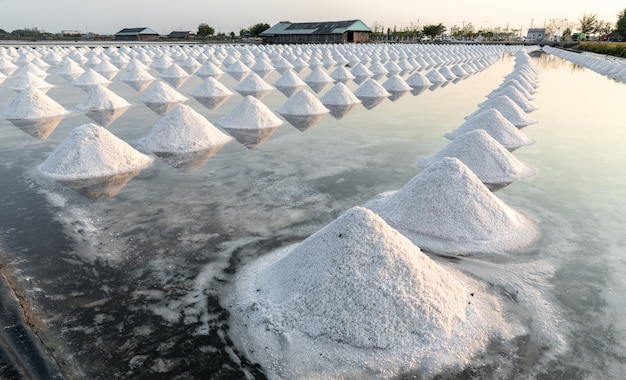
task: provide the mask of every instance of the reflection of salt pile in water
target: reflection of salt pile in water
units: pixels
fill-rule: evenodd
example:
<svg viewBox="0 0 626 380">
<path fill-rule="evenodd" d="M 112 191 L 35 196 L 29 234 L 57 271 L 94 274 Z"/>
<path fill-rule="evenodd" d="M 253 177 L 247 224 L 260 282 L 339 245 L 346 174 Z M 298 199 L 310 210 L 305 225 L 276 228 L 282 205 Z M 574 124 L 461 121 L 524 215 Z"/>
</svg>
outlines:
<svg viewBox="0 0 626 380">
<path fill-rule="evenodd" d="M 532 145 L 535 141 L 525 135 L 501 114 L 497 109 L 489 108 L 469 118 L 460 126 L 455 130 L 445 134 L 445 137 L 451 140 L 465 133 L 473 130 L 482 129 L 486 131 L 492 137 L 506 148 L 512 150 L 525 146 Z"/>
<path fill-rule="evenodd" d="M 105 87 L 98 85 L 99 86 L 92 87 L 88 94 L 84 97 L 81 100 L 75 107 L 83 112 L 84 110 L 86 115 L 95 121 L 100 125 L 104 127 L 109 125 L 126 111 L 130 107 L 130 103 L 129 103 L 117 94 Z"/>
<path fill-rule="evenodd" d="M 251 72 L 240 82 L 236 85 L 234 89 L 240 94 L 245 97 L 249 95 L 261 99 L 271 92 L 274 88 L 265 81 L 255 72 Z"/>
<path fill-rule="evenodd" d="M 430 251 L 450 254 L 463 255 L 478 253 L 500 253 L 520 249 L 531 243 L 537 235 L 537 230 L 533 222 L 508 206 L 488 190 L 470 169 L 456 158 L 444 158 L 423 170 L 401 189 L 394 193 L 372 201 L 367 206 L 383 218 L 389 224 L 404 234 L 421 248 Z"/>
<path fill-rule="evenodd" d="M 517 127 L 522 128 L 537 123 L 537 121 L 531 117 L 506 95 L 498 95 L 488 100 L 489 103 L 484 105 L 484 106 L 465 118 L 466 120 L 474 116 L 480 112 L 490 108 L 495 108 L 508 120 Z"/>
<path fill-rule="evenodd" d="M 109 198 L 117 194 L 122 187 L 144 168 L 152 162 L 151 158 L 137 151 L 107 130 L 94 124 L 85 124 L 72 130 L 64 140 L 38 168 L 43 175 L 52 178 L 90 198 Z"/>
<path fill-rule="evenodd" d="M 250 149 L 254 148 L 269 138 L 274 131 L 284 122 L 277 116 L 264 104 L 259 100 L 251 96 L 246 96 L 242 101 L 227 114 L 215 122 L 216 125 L 226 131 L 239 142 Z"/>
<path fill-rule="evenodd" d="M 329 109 L 324 106 L 322 102 L 304 88 L 293 95 L 275 111 L 301 131 L 303 131 L 309 128 L 321 119 L 325 114 L 329 113 Z"/>
<path fill-rule="evenodd" d="M 460 135 L 438 152 L 420 161 L 419 166 L 425 168 L 439 161 L 445 157 L 453 157 L 458 159 L 466 165 L 483 183 L 489 187 L 507 184 L 522 179 L 527 178 L 534 175 L 534 170 L 519 160 L 514 156 L 484 130 L 478 129 Z"/>
<path fill-rule="evenodd" d="M 234 93 L 218 81 L 215 77 L 209 76 L 204 79 L 190 94 L 193 97 L 199 102 L 209 109 L 213 109 L 217 108 L 227 100 Z"/>
<path fill-rule="evenodd" d="M 459 370 L 494 337 L 501 338 L 509 335 L 496 300 L 485 292 L 484 286 L 456 271 L 439 266 L 408 240 L 367 209 L 356 206 L 301 243 L 258 259 L 238 274 L 232 290 L 225 302 L 231 313 L 230 327 L 232 342 L 253 361 L 259 363 L 272 378 L 399 378 L 403 373 L 412 372 L 434 374 L 448 367 Z"/>
<path fill-rule="evenodd" d="M 339 82 L 330 89 L 320 98 L 320 102 L 329 109 L 332 116 L 340 120 L 344 116 L 358 104 L 362 102 L 341 82 Z"/>
<path fill-rule="evenodd" d="M 188 98 L 181 94 L 172 87 L 161 81 L 157 81 L 149 87 L 139 100 L 145 104 L 152 110 L 159 115 L 163 115 L 170 111 L 173 107 L 186 101 Z"/>
</svg>

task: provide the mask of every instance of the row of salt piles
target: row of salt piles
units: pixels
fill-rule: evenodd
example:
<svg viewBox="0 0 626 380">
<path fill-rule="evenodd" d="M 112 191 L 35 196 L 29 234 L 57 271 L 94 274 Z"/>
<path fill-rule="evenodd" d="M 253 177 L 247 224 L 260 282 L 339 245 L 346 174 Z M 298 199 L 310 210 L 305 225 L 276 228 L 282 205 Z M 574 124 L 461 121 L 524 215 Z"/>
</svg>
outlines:
<svg viewBox="0 0 626 380">
<path fill-rule="evenodd" d="M 614 57 L 575 53 L 570 51 L 547 46 L 542 49 L 547 53 L 569 61 L 577 65 L 582 66 L 607 77 L 621 82 L 626 84 L 626 62 L 620 59 Z"/>
<path fill-rule="evenodd" d="M 459 158 L 433 155 L 430 163 L 400 190 L 382 195 L 362 207 L 352 208 L 301 243 L 268 254 L 245 266 L 236 276 L 224 304 L 231 312 L 230 328 L 232 341 L 251 361 L 259 363 L 269 375 L 283 378 L 302 377 L 335 378 L 339 377 L 396 378 L 405 373 L 433 375 L 446 368 L 462 368 L 470 358 L 482 351 L 491 339 L 509 340 L 514 334 L 505 320 L 500 301 L 487 290 L 486 285 L 429 258 L 418 247 L 444 254 L 458 255 L 513 252 L 524 248 L 536 238 L 537 228 L 532 220 L 511 208 L 494 195 L 477 175 Z M 533 143 L 497 110 L 501 103 L 482 104 L 483 112 L 472 116 L 457 130 L 459 136 L 449 135 L 456 147 L 449 152 L 482 151 L 484 146 L 462 146 L 487 142 L 487 154 L 479 154 L 480 160 L 488 160 L 491 153 L 500 162 L 486 166 L 493 169 L 500 164 L 515 177 L 502 177 L 499 171 L 492 181 L 512 181 L 532 174 L 532 170 L 518 161 L 510 161 L 511 153 L 490 135 L 488 131 L 502 139 L 511 150 Z M 536 83 L 536 73 L 524 50 L 516 55 L 520 65 L 491 96 L 514 85 L 512 80 Z"/>
</svg>

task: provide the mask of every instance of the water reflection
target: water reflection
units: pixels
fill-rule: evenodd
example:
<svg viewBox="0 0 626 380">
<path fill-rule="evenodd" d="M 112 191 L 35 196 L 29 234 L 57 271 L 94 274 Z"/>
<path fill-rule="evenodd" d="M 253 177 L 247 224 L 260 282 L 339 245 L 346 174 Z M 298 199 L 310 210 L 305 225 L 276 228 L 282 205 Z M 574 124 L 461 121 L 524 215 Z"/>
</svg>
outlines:
<svg viewBox="0 0 626 380">
<path fill-rule="evenodd" d="M 207 162 L 209 158 L 222 149 L 224 145 L 213 147 L 200 151 L 176 154 L 177 153 L 169 153 L 155 152 L 154 154 L 161 159 L 173 167 L 188 172 L 195 171 Z"/>
<path fill-rule="evenodd" d="M 304 115 L 292 115 L 280 114 L 283 118 L 295 127 L 302 132 L 303 132 L 310 128 L 322 119 L 326 114 Z"/>
<path fill-rule="evenodd" d="M 251 129 L 237 128 L 239 129 L 231 128 L 224 128 L 220 128 L 229 134 L 248 149 L 252 150 L 256 148 L 267 140 L 275 131 L 279 127 L 269 128 Z"/>
<path fill-rule="evenodd" d="M 359 103 L 354 103 L 356 104 L 340 105 L 334 105 L 324 104 L 327 109 L 329 109 L 330 113 L 335 119 L 339 120 L 341 119 L 354 109 Z"/>
<path fill-rule="evenodd" d="M 210 110 L 213 110 L 218 108 L 230 98 L 230 95 L 220 96 L 212 96 L 208 97 L 202 96 L 197 96 L 191 95 L 195 99 L 204 106 Z"/>
<path fill-rule="evenodd" d="M 43 140 L 47 139 L 49 135 L 53 132 L 65 116 L 57 116 L 53 117 L 36 119 L 6 119 L 9 121 L 15 126 L 24 132 L 32 136 Z"/>
<path fill-rule="evenodd" d="M 184 101 L 178 101 L 180 102 L 158 103 L 148 102 L 144 102 L 144 104 L 154 112 L 160 116 L 163 116 L 171 111 L 176 106 L 184 103 Z"/>
<path fill-rule="evenodd" d="M 132 178 L 138 174 L 141 170 L 136 170 L 130 172 L 122 173 L 109 176 L 84 179 L 68 180 L 58 180 L 59 183 L 76 191 L 87 198 L 96 199 L 106 199 L 114 197 Z"/>
<path fill-rule="evenodd" d="M 377 97 L 365 97 L 361 96 L 361 97 L 357 96 L 361 102 L 361 103 L 366 109 L 370 110 L 376 107 L 385 101 L 388 97 L 389 96 Z"/>
<path fill-rule="evenodd" d="M 85 115 L 95 121 L 100 126 L 106 127 L 113 123 L 117 119 L 125 113 L 129 108 L 129 106 L 123 107 L 114 109 L 92 110 L 85 111 Z"/>
</svg>

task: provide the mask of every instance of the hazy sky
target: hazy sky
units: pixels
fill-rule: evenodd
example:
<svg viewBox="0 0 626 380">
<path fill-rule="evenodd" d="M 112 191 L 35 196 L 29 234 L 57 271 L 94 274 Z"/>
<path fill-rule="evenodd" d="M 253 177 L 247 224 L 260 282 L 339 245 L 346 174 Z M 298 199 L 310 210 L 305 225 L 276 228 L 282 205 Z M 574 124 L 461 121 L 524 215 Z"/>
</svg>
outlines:
<svg viewBox="0 0 626 380">
<path fill-rule="evenodd" d="M 359 1 L 315 0 L 311 1 L 301 0 L 187 0 L 183 1 L 161 0 L 104 0 L 100 1 L 78 0 L 0 0 L 0 29 L 11 31 L 16 29 L 36 27 L 52 33 L 68 30 L 88 31 L 100 34 L 113 34 L 125 27 L 149 27 L 162 34 L 175 30 L 187 30 L 196 31 L 199 23 L 207 23 L 218 32 L 228 33 L 232 31 L 238 34 L 239 30 L 257 23 L 267 23 L 271 25 L 283 20 L 295 22 L 360 19 L 369 26 L 376 24 L 400 30 L 411 25 L 444 24 L 449 30 L 451 26 L 471 22 L 477 29 L 498 27 L 515 29 L 541 26 L 550 18 L 563 18 L 576 22 L 585 13 L 596 13 L 600 19 L 612 22 L 617 20 L 617 14 L 626 7 L 626 0 L 518 0 L 450 0 L 446 1 L 428 0 L 365 0 Z"/>
</svg>

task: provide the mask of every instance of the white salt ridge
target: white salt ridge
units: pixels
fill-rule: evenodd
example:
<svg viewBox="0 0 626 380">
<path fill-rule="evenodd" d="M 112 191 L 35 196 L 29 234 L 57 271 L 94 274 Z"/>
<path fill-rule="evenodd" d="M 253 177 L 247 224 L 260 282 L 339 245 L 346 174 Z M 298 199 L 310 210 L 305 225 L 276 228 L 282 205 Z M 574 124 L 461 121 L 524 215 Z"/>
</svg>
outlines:
<svg viewBox="0 0 626 380">
<path fill-rule="evenodd" d="M 189 99 L 181 94 L 173 88 L 162 81 L 158 81 L 153 84 L 146 91 L 140 99 L 141 102 L 146 103 L 168 103 L 183 102 Z"/>
<path fill-rule="evenodd" d="M 391 94 L 377 81 L 371 78 L 370 78 L 358 87 L 354 92 L 355 96 L 359 98 L 376 98 L 389 97 Z"/>
<path fill-rule="evenodd" d="M 534 144 L 534 140 L 528 137 L 524 134 L 508 120 L 496 109 L 491 108 L 474 115 L 468 119 L 460 126 L 456 129 L 444 135 L 448 139 L 452 140 L 465 133 L 473 130 L 482 129 L 484 130 L 507 149 L 515 149 Z"/>
<path fill-rule="evenodd" d="M 18 77 L 26 75 L 26 73 L 30 73 L 42 78 L 46 78 L 48 75 L 46 72 L 37 66 L 30 62 L 27 62 L 12 73 L 13 78 L 14 77 Z"/>
<path fill-rule="evenodd" d="M 357 104 L 362 102 L 358 99 L 347 86 L 340 82 L 339 82 L 326 92 L 320 99 L 321 103 L 327 106 L 330 105 L 337 105 L 339 106 Z"/>
<path fill-rule="evenodd" d="M 458 136 L 442 149 L 434 154 L 421 160 L 419 164 L 420 168 L 425 168 L 446 157 L 452 157 L 457 158 L 462 162 L 485 184 L 504 184 L 530 177 L 535 174 L 534 170 L 519 160 L 514 156 L 503 146 L 492 137 L 483 129 L 470 131 Z"/>
<path fill-rule="evenodd" d="M 487 95 L 488 98 L 490 98 L 501 95 L 498 92 L 499 89 L 503 89 L 509 87 L 513 87 L 521 93 L 526 99 L 530 101 L 534 99 L 533 95 L 527 90 L 525 88 L 520 82 L 514 79 L 511 79 L 504 82 L 494 91 Z"/>
<path fill-rule="evenodd" d="M 63 107 L 37 88 L 33 87 L 29 87 L 21 92 L 14 98 L 5 111 L 2 116 L 8 119 L 21 119 L 28 120 L 45 118 L 65 115 L 68 113 Z"/>
<path fill-rule="evenodd" d="M 388 224 L 401 232 L 422 249 L 434 252 L 458 255 L 464 255 L 484 253 L 497 254 L 519 250 L 530 244 L 536 237 L 538 232 L 534 223 L 525 216 L 511 208 L 494 195 L 478 178 L 471 170 L 458 159 L 446 157 L 423 170 L 398 191 L 374 200 L 366 206 L 382 217 Z"/>
<path fill-rule="evenodd" d="M 537 123 L 537 121 L 528 115 L 513 101 L 507 95 L 499 95 L 488 99 L 491 102 L 487 105 L 481 108 L 465 118 L 466 120 L 471 117 L 482 111 L 490 108 L 494 108 L 501 112 L 501 114 L 517 127 L 520 128 Z"/>
<path fill-rule="evenodd" d="M 219 97 L 230 96 L 234 93 L 221 83 L 215 78 L 211 76 L 209 76 L 200 83 L 190 94 L 191 96 L 196 97 Z"/>
<path fill-rule="evenodd" d="M 507 96 L 525 112 L 529 113 L 539 109 L 531 103 L 518 89 L 512 86 L 505 86 L 504 88 L 497 90 L 497 96 L 503 95 Z M 491 101 L 497 97 L 491 97 L 486 101 L 479 104 L 479 107 L 484 108 L 491 108 Z"/>
<path fill-rule="evenodd" d="M 417 247 L 369 210 L 356 206 L 299 244 L 263 257 L 245 267 L 236 277 L 233 288 L 225 302 L 230 311 L 231 336 L 236 346 L 253 361 L 261 364 L 271 378 L 397 378 L 402 372 L 435 373 L 447 367 L 461 367 L 492 338 L 510 334 L 502 318 L 498 302 L 484 292 L 484 286 L 449 268 L 443 268 L 425 255 Z"/>
<path fill-rule="evenodd" d="M 29 72 L 21 76 L 16 77 L 12 83 L 6 86 L 6 88 L 16 91 L 22 91 L 30 87 L 34 87 L 39 89 L 44 93 L 55 86 L 47 82 L 43 79 Z"/>
<path fill-rule="evenodd" d="M 214 123 L 219 127 L 229 129 L 260 129 L 275 128 L 283 124 L 283 121 L 270 110 L 264 103 L 252 96 L 246 96 L 242 101 L 227 114 Z"/>
<path fill-rule="evenodd" d="M 282 115 L 302 116 L 309 115 L 321 115 L 329 112 L 329 109 L 324 106 L 321 101 L 308 91 L 306 89 L 302 89 L 297 92 L 288 98 L 286 102 L 281 105 L 276 111 L 278 113 Z"/>
<path fill-rule="evenodd" d="M 85 97 L 84 96 L 76 106 L 76 108 L 83 111 L 96 110 L 111 110 L 129 107 L 131 105 L 126 100 L 105 87 L 99 85 L 91 88 Z"/>
<path fill-rule="evenodd" d="M 411 86 L 408 85 L 400 76 L 396 74 L 388 78 L 382 85 L 387 91 L 392 92 L 402 92 L 411 90 Z"/>
<path fill-rule="evenodd" d="M 150 151 L 156 153 L 190 153 L 205 150 L 210 148 L 222 146 L 233 139 L 222 132 L 201 115 L 186 105 L 178 105 L 163 117 L 159 119 L 142 142 L 145 148 Z"/>
<path fill-rule="evenodd" d="M 104 128 L 91 123 L 74 128 L 62 142 L 37 169 L 44 175 L 59 180 L 70 180 L 98 178 L 140 170 L 146 167 L 152 162 L 152 158 L 139 152 Z"/>
</svg>

